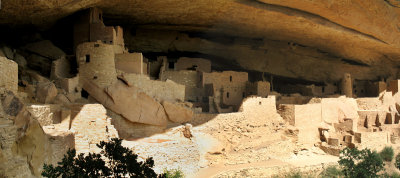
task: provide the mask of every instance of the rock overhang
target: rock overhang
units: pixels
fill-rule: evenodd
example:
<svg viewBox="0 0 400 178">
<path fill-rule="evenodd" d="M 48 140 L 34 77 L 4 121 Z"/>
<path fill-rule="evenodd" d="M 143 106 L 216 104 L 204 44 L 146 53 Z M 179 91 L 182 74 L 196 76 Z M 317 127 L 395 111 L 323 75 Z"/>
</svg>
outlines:
<svg viewBox="0 0 400 178">
<path fill-rule="evenodd" d="M 0 12 L 0 24 L 7 25 L 21 25 L 32 24 L 41 28 L 49 27 L 58 20 L 84 9 L 96 6 L 103 10 L 106 23 L 115 24 L 123 24 L 141 29 L 155 29 L 165 31 L 191 32 L 211 34 L 236 38 L 259 39 L 265 43 L 272 41 L 280 41 L 316 49 L 335 57 L 335 60 L 352 61 L 356 64 L 362 64 L 366 67 L 378 68 L 391 67 L 400 59 L 399 12 L 399 8 L 390 1 L 364 1 L 360 0 L 344 1 L 311 1 L 301 0 L 294 2 L 286 0 L 281 1 L 275 0 L 259 0 L 255 1 L 245 0 L 232 1 L 228 0 L 209 1 L 205 0 L 193 1 L 170 0 L 164 1 L 131 1 L 127 0 L 109 1 L 100 0 L 92 1 L 78 1 L 69 0 L 52 2 L 34 1 L 27 2 L 17 1 L 9 1 L 3 2 Z M 314 78 L 294 72 L 294 74 L 281 74 L 290 77 L 296 76 L 315 81 L 322 81 L 328 78 Z M 264 72 L 263 70 L 252 66 L 243 66 L 247 69 Z M 377 75 L 360 78 L 377 79 Z M 327 61 L 332 60 L 327 57 L 317 59 Z M 263 60 L 253 59 L 258 63 L 263 63 Z M 378 74 L 381 75 L 393 75 L 397 72 L 391 72 L 391 74 Z M 279 71 L 270 73 L 279 75 Z M 262 44 L 256 48 L 263 48 Z M 317 63 L 309 63 L 314 66 Z"/>
</svg>

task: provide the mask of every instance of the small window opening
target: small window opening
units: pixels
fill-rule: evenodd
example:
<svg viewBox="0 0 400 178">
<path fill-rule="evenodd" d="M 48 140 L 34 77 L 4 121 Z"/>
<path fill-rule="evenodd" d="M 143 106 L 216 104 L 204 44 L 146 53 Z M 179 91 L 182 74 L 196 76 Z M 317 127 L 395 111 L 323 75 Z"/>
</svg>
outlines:
<svg viewBox="0 0 400 178">
<path fill-rule="evenodd" d="M 228 99 L 229 97 L 229 93 L 228 91 L 226 95 L 227 97 Z"/>
<path fill-rule="evenodd" d="M 99 47 L 101 45 L 97 44 L 94 44 L 94 47 Z"/>
<path fill-rule="evenodd" d="M 99 77 L 95 76 L 94 75 L 93 79 L 97 79 Z"/>
<path fill-rule="evenodd" d="M 169 69 L 174 69 L 174 64 L 176 63 L 172 62 L 169 62 Z"/>
<path fill-rule="evenodd" d="M 85 58 L 86 63 L 89 63 L 90 61 L 90 55 L 86 55 Z"/>
<path fill-rule="evenodd" d="M 101 20 L 102 19 L 102 15 L 100 13 L 99 15 L 99 19 Z"/>
<path fill-rule="evenodd" d="M 260 101 L 259 104 L 260 105 L 263 103 Z"/>
<path fill-rule="evenodd" d="M 354 90 L 354 93 L 357 93 L 357 90 Z"/>
<path fill-rule="evenodd" d="M 361 93 L 364 93 L 364 91 L 365 90 L 361 89 Z"/>
<path fill-rule="evenodd" d="M 325 87 L 323 85 L 322 89 L 322 93 L 326 92 L 325 91 Z"/>
<path fill-rule="evenodd" d="M 243 92 L 242 95 L 243 98 L 245 98 L 245 92 Z"/>
<path fill-rule="evenodd" d="M 86 98 L 87 99 L 89 95 L 89 94 L 86 90 L 82 89 L 81 92 L 81 97 Z"/>
<path fill-rule="evenodd" d="M 232 76 L 230 76 L 230 82 L 232 82 Z"/>
<path fill-rule="evenodd" d="M 112 42 L 114 41 L 110 41 L 110 44 L 114 43 Z"/>
<path fill-rule="evenodd" d="M 197 65 L 193 65 L 192 67 L 187 68 L 187 70 L 189 70 L 196 71 L 198 66 Z"/>
</svg>

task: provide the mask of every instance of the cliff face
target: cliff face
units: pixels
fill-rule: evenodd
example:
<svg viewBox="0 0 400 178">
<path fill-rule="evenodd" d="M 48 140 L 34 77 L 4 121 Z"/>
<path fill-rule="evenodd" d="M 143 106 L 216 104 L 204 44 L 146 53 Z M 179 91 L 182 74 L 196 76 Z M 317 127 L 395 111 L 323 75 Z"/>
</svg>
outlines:
<svg viewBox="0 0 400 178">
<path fill-rule="evenodd" d="M 168 52 L 172 51 L 195 52 L 232 60 L 245 69 L 267 72 L 288 77 L 302 78 L 315 81 L 335 80 L 339 77 L 336 73 L 360 71 L 361 75 L 355 72 L 355 76 L 361 79 L 374 79 L 392 77 L 397 77 L 397 67 L 393 64 L 400 59 L 400 44 L 399 3 L 395 0 L 379 1 L 367 0 L 295 0 L 197 0 L 193 1 L 171 0 L 158 1 L 154 0 L 119 0 L 111 1 L 101 0 L 89 1 L 63 0 L 43 1 L 36 0 L 32 1 L 3 1 L 0 13 L 0 24 L 7 25 L 17 25 L 32 24 L 44 28 L 48 27 L 61 18 L 83 9 L 96 6 L 103 10 L 108 23 L 132 25 L 136 28 L 130 32 L 140 29 L 145 29 L 148 34 L 149 29 L 161 31 L 154 33 L 164 37 L 155 39 L 150 35 L 145 39 L 131 39 L 131 44 L 127 43 L 132 50 L 154 52 Z M 179 38 L 173 39 L 174 35 L 168 32 L 177 33 L 181 32 L 207 34 L 208 38 L 199 37 L 189 40 L 194 42 L 188 46 L 178 46 Z M 218 43 L 208 49 L 203 46 L 212 44 L 216 37 L 224 36 L 234 40 L 221 45 Z M 139 42 L 153 44 L 155 40 L 165 45 L 138 46 Z M 288 68 L 287 64 L 299 63 L 299 66 Z M 320 70 L 308 73 L 321 63 Z M 316 77 L 316 73 L 323 76 Z M 169 46 L 174 41 L 173 47 Z"/>
</svg>

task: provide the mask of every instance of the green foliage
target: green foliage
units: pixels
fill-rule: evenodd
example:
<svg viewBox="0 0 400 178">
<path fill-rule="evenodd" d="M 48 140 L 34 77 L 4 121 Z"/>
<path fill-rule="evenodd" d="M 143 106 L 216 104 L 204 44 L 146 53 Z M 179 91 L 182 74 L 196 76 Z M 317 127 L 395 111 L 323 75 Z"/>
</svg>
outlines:
<svg viewBox="0 0 400 178">
<path fill-rule="evenodd" d="M 170 170 L 164 169 L 164 172 L 163 172 L 166 178 L 183 178 L 184 176 L 183 172 L 181 170 L 177 169 Z"/>
<path fill-rule="evenodd" d="M 57 167 L 45 164 L 42 174 L 43 177 L 57 178 L 58 177 L 80 177 L 84 178 L 89 177 L 123 177 L 127 176 L 132 177 L 157 177 L 157 174 L 153 171 L 154 162 L 152 158 L 148 158 L 143 162 L 137 162 L 138 155 L 134 154 L 131 150 L 122 146 L 122 139 L 114 138 L 109 142 L 100 142 L 97 146 L 102 149 L 101 154 L 89 153 L 88 155 L 80 154 L 76 157 L 76 151 L 73 149 L 69 150 Z M 105 157 L 107 161 L 103 161 L 102 157 Z M 159 177 L 165 177 L 165 175 L 159 175 Z"/>
<path fill-rule="evenodd" d="M 298 172 L 292 172 L 285 176 L 287 178 L 300 178 L 304 177 L 301 173 L 297 171 Z"/>
<path fill-rule="evenodd" d="M 341 152 L 339 163 L 345 176 L 348 177 L 378 177 L 377 173 L 382 170 L 384 169 L 384 164 L 382 159 L 377 152 L 373 151 L 373 152 L 367 148 L 362 150 L 359 150 L 355 148 L 346 148 L 341 151 Z"/>
<path fill-rule="evenodd" d="M 398 154 L 395 159 L 395 167 L 398 169 L 400 169 L 400 154 Z"/>
<path fill-rule="evenodd" d="M 392 147 L 390 147 L 386 146 L 379 154 L 384 161 L 391 162 L 394 156 L 394 151 Z"/>
<path fill-rule="evenodd" d="M 343 177 L 344 175 L 342 171 L 338 168 L 335 166 L 331 166 L 327 167 L 321 174 L 321 177 L 326 178 L 332 178 Z"/>
<path fill-rule="evenodd" d="M 400 178 L 400 175 L 397 173 L 387 174 L 389 173 L 385 173 L 380 177 L 385 178 Z"/>
<path fill-rule="evenodd" d="M 271 176 L 274 178 L 279 178 L 283 177 L 288 178 L 312 178 L 316 176 L 312 174 L 307 174 L 303 173 L 296 169 L 292 170 L 291 171 L 286 173 L 282 175 L 282 174 Z"/>
</svg>

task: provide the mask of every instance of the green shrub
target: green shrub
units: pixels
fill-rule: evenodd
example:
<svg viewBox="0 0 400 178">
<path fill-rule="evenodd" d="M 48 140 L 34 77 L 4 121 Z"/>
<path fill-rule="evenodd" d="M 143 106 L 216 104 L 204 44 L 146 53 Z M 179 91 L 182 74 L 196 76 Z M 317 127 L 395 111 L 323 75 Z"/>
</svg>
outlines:
<svg viewBox="0 0 400 178">
<path fill-rule="evenodd" d="M 291 172 L 286 175 L 285 174 L 285 178 L 301 178 L 306 176 L 302 175 L 299 171 L 294 171 L 292 172 Z"/>
<path fill-rule="evenodd" d="M 400 178 L 400 175 L 397 173 L 387 174 L 389 173 L 385 173 L 380 177 L 385 178 Z"/>
<path fill-rule="evenodd" d="M 321 177 L 325 178 L 342 177 L 344 175 L 342 171 L 338 168 L 336 167 L 338 166 L 331 166 L 327 167 L 321 174 Z"/>
<path fill-rule="evenodd" d="M 163 172 L 166 178 L 183 178 L 184 176 L 183 172 L 181 170 L 177 169 L 170 170 L 164 169 L 164 172 Z"/>
<path fill-rule="evenodd" d="M 400 153 L 396 156 L 395 161 L 395 167 L 398 169 L 400 169 Z"/>
<path fill-rule="evenodd" d="M 391 162 L 394 156 L 394 151 L 392 147 L 386 147 L 388 146 L 384 147 L 384 149 L 379 153 L 381 157 L 384 161 Z"/>
<path fill-rule="evenodd" d="M 134 154 L 130 149 L 121 146 L 122 139 L 114 138 L 109 142 L 100 142 L 97 146 L 102 149 L 101 154 L 91 153 L 85 156 L 82 152 L 76 158 L 76 151 L 73 149 L 69 150 L 57 167 L 50 165 L 44 164 L 44 170 L 41 176 L 54 178 L 61 177 L 126 177 L 124 176 L 133 177 L 156 177 L 158 176 L 153 170 L 154 162 L 152 158 L 148 158 L 143 162 L 137 161 L 138 155 Z M 106 158 L 107 162 L 102 159 L 102 156 Z M 159 175 L 161 177 L 165 177 L 165 175 Z"/>
<path fill-rule="evenodd" d="M 378 177 L 377 173 L 382 170 L 384 169 L 384 164 L 382 159 L 377 152 L 373 151 L 373 152 L 367 148 L 362 150 L 359 150 L 355 148 L 345 148 L 340 152 L 341 154 L 339 158 L 339 164 L 341 167 L 343 172 L 346 177 Z"/>
</svg>

